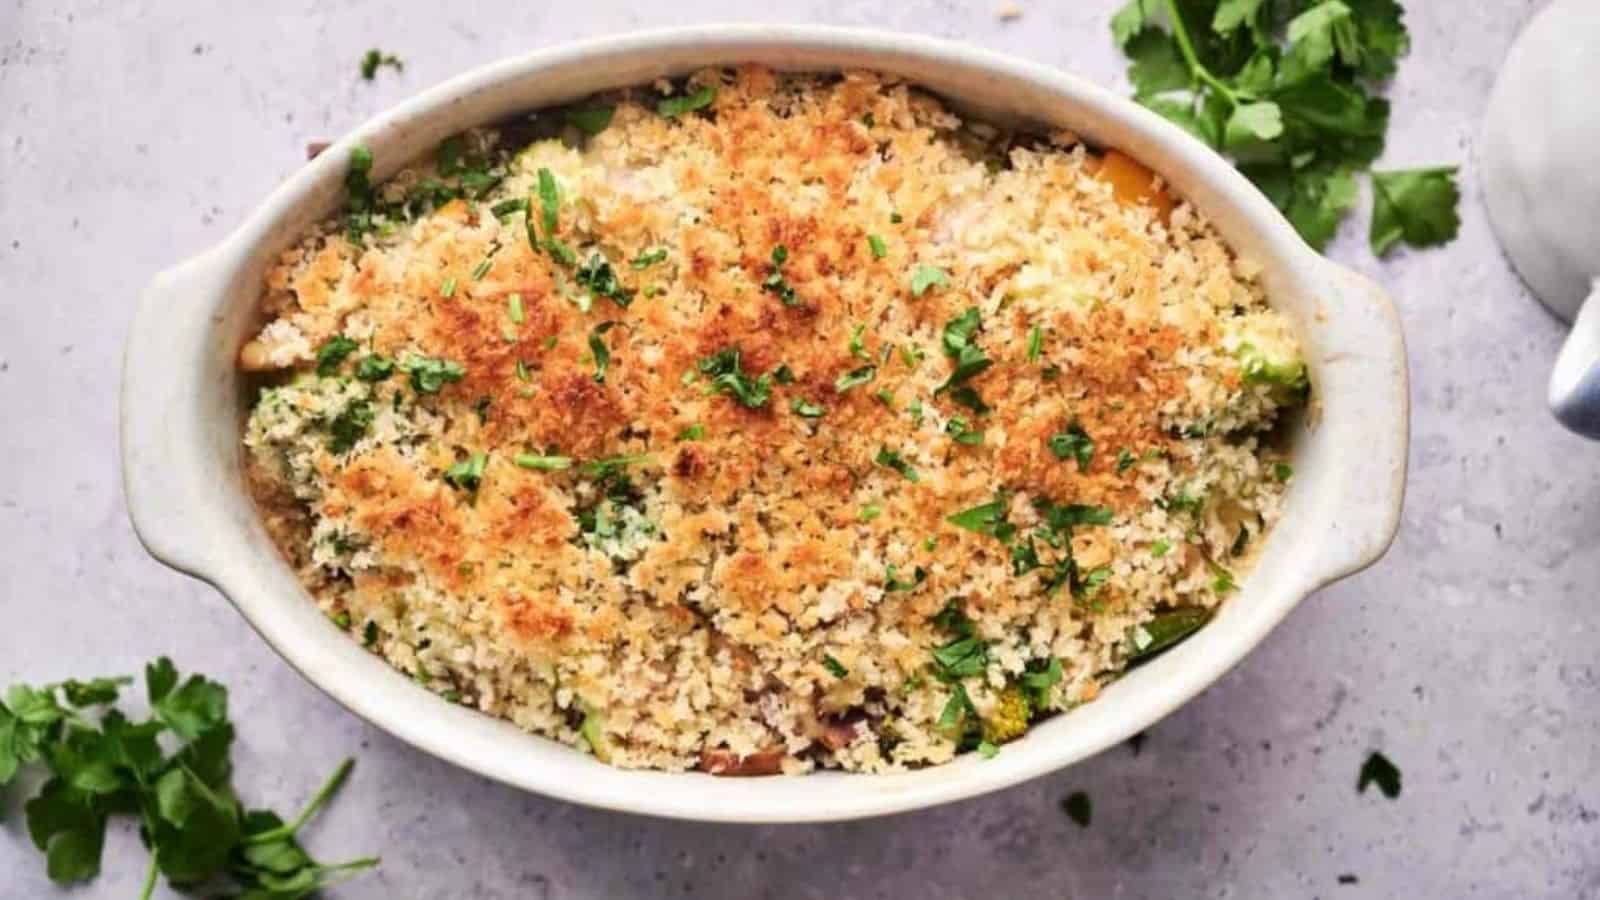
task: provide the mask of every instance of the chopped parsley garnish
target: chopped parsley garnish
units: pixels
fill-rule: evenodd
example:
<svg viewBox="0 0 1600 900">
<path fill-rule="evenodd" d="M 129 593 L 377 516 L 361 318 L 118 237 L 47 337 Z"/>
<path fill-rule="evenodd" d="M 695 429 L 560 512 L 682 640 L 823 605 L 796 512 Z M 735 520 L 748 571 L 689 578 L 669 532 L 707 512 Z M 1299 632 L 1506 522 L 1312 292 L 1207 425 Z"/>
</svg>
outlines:
<svg viewBox="0 0 1600 900">
<path fill-rule="evenodd" d="M 980 323 L 980 316 L 977 308 L 970 308 L 961 314 L 949 320 L 943 328 L 942 343 L 945 354 L 955 359 L 956 364 L 948 379 L 935 390 L 936 394 L 955 388 L 993 366 L 993 361 L 975 342 L 975 335 Z M 980 414 L 988 409 L 973 391 L 968 400 L 956 399 L 963 402 Z"/>
<path fill-rule="evenodd" d="M 454 297 L 457 287 L 457 280 L 452 276 L 444 279 L 439 289 L 440 296 L 447 299 Z"/>
<path fill-rule="evenodd" d="M 676 441 L 680 442 L 691 441 L 697 441 L 703 438 L 706 430 L 703 423 L 695 423 L 686 427 L 679 432 L 676 437 Z"/>
<path fill-rule="evenodd" d="M 1381 752 L 1373 751 L 1364 762 L 1358 775 L 1357 788 L 1358 793 L 1364 793 L 1369 784 L 1375 784 L 1383 795 L 1389 799 L 1396 799 L 1402 792 L 1402 776 L 1400 770 Z"/>
<path fill-rule="evenodd" d="M 355 340 L 343 335 L 337 335 L 326 342 L 319 350 L 317 356 L 317 372 L 319 376 L 327 377 L 335 375 L 343 362 L 359 345 Z"/>
<path fill-rule="evenodd" d="M 834 388 L 836 393 L 842 393 L 856 387 L 870 382 L 876 378 L 877 367 L 873 365 L 868 365 L 850 371 L 840 375 L 835 381 Z"/>
<path fill-rule="evenodd" d="M 968 633 L 932 650 L 936 675 L 942 680 L 949 681 L 982 675 L 988 666 L 988 643 Z"/>
<path fill-rule="evenodd" d="M 800 302 L 794 290 L 787 282 L 781 270 L 788 257 L 788 249 L 783 245 L 776 245 L 771 252 L 771 265 L 769 273 L 762 285 L 764 291 L 775 294 L 785 306 L 798 306 Z"/>
<path fill-rule="evenodd" d="M 1144 663 L 1188 638 L 1209 620 L 1210 612 L 1204 608 L 1194 607 L 1182 607 L 1158 613 L 1147 622 L 1129 629 L 1127 642 L 1130 646 L 1127 655 L 1127 661 L 1130 666 Z"/>
<path fill-rule="evenodd" d="M 985 740 L 979 743 L 976 748 L 976 752 L 981 758 L 988 759 L 993 759 L 999 754 L 1000 750 L 999 746 L 989 741 Z"/>
<path fill-rule="evenodd" d="M 1068 795 L 1062 802 L 1062 809 L 1071 820 L 1081 827 L 1086 828 L 1091 824 L 1092 816 L 1092 803 L 1088 795 L 1080 790 Z"/>
<path fill-rule="evenodd" d="M 923 404 L 921 398 L 914 398 L 908 408 L 911 417 L 914 425 L 919 426 L 923 423 L 925 416 Z"/>
<path fill-rule="evenodd" d="M 460 382 L 465 375 L 465 369 L 461 364 L 447 359 L 411 355 L 402 358 L 399 364 L 400 369 L 409 374 L 411 387 L 419 393 L 436 394 L 448 383 Z"/>
<path fill-rule="evenodd" d="M 547 168 L 542 167 L 537 170 L 537 189 L 541 206 L 541 218 L 543 230 L 547 239 L 553 237 L 558 227 L 561 196 L 559 185 L 553 173 Z"/>
<path fill-rule="evenodd" d="M 596 295 L 608 298 L 621 307 L 626 308 L 631 304 L 634 292 L 622 286 L 610 264 L 601 253 L 596 252 L 573 274 L 577 284 Z"/>
<path fill-rule="evenodd" d="M 1103 526 L 1111 524 L 1114 516 L 1110 508 L 1080 504 L 1056 504 L 1041 498 L 1034 501 L 1035 508 L 1045 520 L 1048 527 L 1057 532 L 1065 532 L 1076 526 L 1082 525 Z"/>
<path fill-rule="evenodd" d="M 920 477 L 916 470 L 895 451 L 891 451 L 886 447 L 882 447 L 875 458 L 875 464 L 894 470 L 913 483 L 918 482 Z"/>
<path fill-rule="evenodd" d="M 1160 558 L 1166 556 L 1172 548 L 1171 543 L 1164 539 L 1159 539 L 1151 545 L 1151 555 L 1156 558 Z"/>
<path fill-rule="evenodd" d="M 530 373 L 526 365 L 521 359 L 516 359 L 514 366 L 514 374 L 519 381 L 526 382 L 531 380 Z"/>
<path fill-rule="evenodd" d="M 882 506 L 877 503 L 869 503 L 861 507 L 858 514 L 859 519 L 864 522 L 872 521 L 880 517 L 883 512 Z"/>
<path fill-rule="evenodd" d="M 1115 468 L 1116 472 L 1120 474 L 1137 464 L 1138 460 L 1126 447 L 1120 448 L 1116 459 Z"/>
<path fill-rule="evenodd" d="M 604 340 L 604 335 L 620 323 L 613 321 L 607 321 L 596 326 L 591 332 L 588 338 L 588 342 L 593 358 L 596 370 L 593 377 L 596 383 L 604 383 L 611 360 L 610 352 Z"/>
<path fill-rule="evenodd" d="M 657 113 L 666 118 L 678 118 L 687 113 L 700 110 L 710 106 L 716 97 L 716 90 L 715 86 L 705 85 L 688 94 L 664 98 L 657 102 Z"/>
<path fill-rule="evenodd" d="M 823 661 L 824 666 L 835 678 L 845 678 L 849 673 L 847 668 L 834 657 L 830 654 L 824 654 Z"/>
<path fill-rule="evenodd" d="M 982 431 L 971 428 L 966 419 L 960 416 L 954 416 L 947 422 L 945 430 L 956 443 L 971 446 L 983 444 L 984 435 Z"/>
<path fill-rule="evenodd" d="M 525 311 L 522 298 L 519 293 L 512 293 L 508 298 L 508 315 L 512 323 L 517 324 L 523 324 L 525 321 Z"/>
<path fill-rule="evenodd" d="M 630 263 L 630 267 L 635 270 L 643 270 L 651 266 L 666 260 L 668 256 L 667 248 L 662 247 L 649 251 L 641 251 Z"/>
<path fill-rule="evenodd" d="M 884 259 L 888 253 L 886 244 L 882 237 L 875 234 L 868 234 L 867 240 L 871 254 L 876 259 Z"/>
<path fill-rule="evenodd" d="M 622 473 L 627 467 L 642 464 L 653 462 L 653 456 L 649 454 L 636 454 L 632 455 L 622 455 L 592 460 L 581 465 L 580 472 L 588 477 L 598 479 L 609 479 Z"/>
<path fill-rule="evenodd" d="M 795 379 L 792 369 L 786 364 L 780 364 L 772 373 L 776 382 L 781 385 L 787 385 L 793 383 Z"/>
<path fill-rule="evenodd" d="M 369 382 L 380 382 L 390 377 L 395 372 L 395 363 L 388 358 L 378 354 L 369 354 L 358 361 L 355 371 L 356 378 Z"/>
<path fill-rule="evenodd" d="M 478 398 L 474 406 L 475 412 L 479 420 L 480 424 L 487 424 L 493 401 L 490 396 L 485 395 Z"/>
<path fill-rule="evenodd" d="M 593 136 L 602 132 L 610 125 L 615 112 L 614 107 L 605 105 L 596 105 L 583 107 L 570 107 L 562 111 L 563 120 L 588 136 Z"/>
<path fill-rule="evenodd" d="M 894 394 L 889 388 L 885 387 L 875 391 L 873 395 L 879 402 L 892 411 L 895 407 Z"/>
<path fill-rule="evenodd" d="M 524 198 L 510 198 L 494 204 L 491 208 L 491 214 L 498 218 L 502 218 L 528 209 L 528 200 Z"/>
<path fill-rule="evenodd" d="M 570 469 L 574 463 L 570 457 L 555 455 L 540 455 L 524 453 L 514 457 L 514 462 L 517 466 L 528 469 L 546 471 L 553 471 Z"/>
<path fill-rule="evenodd" d="M 924 264 L 917 266 L 911 277 L 910 286 L 913 296 L 919 298 L 925 295 L 931 288 L 936 287 L 942 288 L 947 287 L 950 283 L 948 274 L 941 268 Z"/>
<path fill-rule="evenodd" d="M 848 349 L 852 356 L 862 359 L 872 359 L 871 355 L 865 350 L 863 337 L 866 325 L 862 324 L 856 324 L 853 329 L 848 345 Z"/>
<path fill-rule="evenodd" d="M 698 366 L 700 372 L 710 377 L 713 391 L 734 397 L 741 405 L 751 409 L 761 408 L 767 404 L 770 398 L 772 378 L 771 372 L 754 378 L 742 371 L 740 360 L 741 351 L 737 348 L 726 348 L 700 360 Z"/>
<path fill-rule="evenodd" d="M 145 666 L 143 682 L 150 716 L 140 721 L 114 705 L 132 677 L 75 679 L 43 686 L 13 685 L 0 706 L 0 789 L 15 779 L 33 795 L 21 807 L 29 836 L 44 856 L 44 870 L 52 882 L 63 885 L 99 876 L 108 824 L 120 833 L 127 818 L 135 821 L 149 856 L 140 897 L 150 898 L 161 876 L 182 893 L 204 883 L 207 895 L 273 898 L 305 897 L 377 864 L 375 857 L 328 865 L 313 859 L 300 843 L 302 829 L 347 779 L 354 763 L 345 759 L 291 823 L 269 810 L 246 807 L 232 784 L 236 724 L 229 719 L 227 687 L 196 673 L 183 679 L 169 658 L 162 657 Z M 18 872 L 9 873 L 7 883 L 17 884 Z"/>
<path fill-rule="evenodd" d="M 378 628 L 375 622 L 368 620 L 363 629 L 363 645 L 370 648 L 376 644 L 379 636 Z"/>
<path fill-rule="evenodd" d="M 487 453 L 473 453 L 469 458 L 459 461 L 451 466 L 444 475 L 444 480 L 456 488 L 474 493 L 480 486 L 487 461 Z"/>
<path fill-rule="evenodd" d="M 491 268 L 493 263 L 492 255 L 482 260 L 471 272 L 471 276 L 473 280 L 481 280 L 487 275 Z"/>
<path fill-rule="evenodd" d="M 825 407 L 800 397 L 793 397 L 790 403 L 790 409 L 797 415 L 807 418 L 819 418 L 825 415 L 826 411 Z"/>
<path fill-rule="evenodd" d="M 1178 493 L 1158 499 L 1155 504 L 1164 510 L 1189 513 L 1197 516 L 1205 505 L 1205 496 L 1196 497 L 1189 494 L 1186 489 L 1179 489 Z"/>
<path fill-rule="evenodd" d="M 359 67 L 361 78 L 370 81 L 374 80 L 380 67 L 388 67 L 400 72 L 404 70 L 404 62 L 394 54 L 386 53 L 376 48 L 368 50 L 363 56 Z"/>
<path fill-rule="evenodd" d="M 900 224 L 903 220 L 903 216 L 897 212 L 892 212 L 889 219 L 891 224 Z"/>
<path fill-rule="evenodd" d="M 1273 474 L 1275 479 L 1280 482 L 1287 482 L 1293 477 L 1294 469 L 1290 464 L 1280 462 L 1273 465 Z"/>
<path fill-rule="evenodd" d="M 1016 528 L 1005 521 L 1006 501 L 1002 498 L 967 509 L 947 517 L 946 521 L 958 527 L 981 534 L 995 536 L 1008 541 Z"/>
<path fill-rule="evenodd" d="M 897 577 L 897 567 L 891 563 L 886 566 L 884 590 L 891 593 L 904 592 L 910 592 L 923 583 L 927 577 L 927 571 L 921 566 L 915 566 L 911 580 L 902 580 Z"/>
<path fill-rule="evenodd" d="M 363 400 L 357 400 L 349 403 L 329 424 L 330 437 L 329 450 L 337 455 L 348 451 L 364 436 L 376 417 L 371 404 Z"/>
<path fill-rule="evenodd" d="M 1054 434 L 1049 439 L 1049 448 L 1059 460 L 1075 459 L 1080 472 L 1087 472 L 1091 465 L 1095 447 L 1094 442 L 1075 420 L 1069 426 L 1066 431 Z"/>
<path fill-rule="evenodd" d="M 1042 350 L 1042 327 L 1036 323 L 1031 326 L 1029 333 L 1026 353 L 1028 362 L 1034 362 L 1039 360 Z"/>
<path fill-rule="evenodd" d="M 1046 662 L 1036 659 L 1028 661 L 1023 673 L 1019 679 L 1019 683 L 1032 708 L 1041 711 L 1049 708 L 1049 699 L 1053 687 L 1065 678 L 1060 658 L 1052 657 Z"/>
<path fill-rule="evenodd" d="M 1128 0 L 1110 23 L 1115 41 L 1131 59 L 1128 74 L 1138 101 L 1231 157 L 1315 249 L 1322 250 L 1360 195 L 1355 175 L 1366 170 L 1383 151 L 1391 105 L 1375 89 L 1392 76 L 1410 44 L 1401 6 L 1393 0 L 1298 0 L 1294 3 L 1230 0 L 1201 4 Z M 1372 248 L 1380 255 L 1400 241 L 1426 247 L 1455 237 L 1458 222 L 1454 168 L 1433 168 L 1401 173 L 1373 173 Z"/>
</svg>

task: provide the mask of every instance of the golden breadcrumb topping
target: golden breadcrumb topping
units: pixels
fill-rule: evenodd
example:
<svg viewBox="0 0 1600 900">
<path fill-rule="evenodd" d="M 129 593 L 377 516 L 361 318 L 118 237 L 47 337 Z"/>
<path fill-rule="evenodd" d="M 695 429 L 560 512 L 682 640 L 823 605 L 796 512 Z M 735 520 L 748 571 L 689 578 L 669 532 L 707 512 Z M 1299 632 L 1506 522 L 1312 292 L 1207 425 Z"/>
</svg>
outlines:
<svg viewBox="0 0 1600 900">
<path fill-rule="evenodd" d="M 262 302 L 266 324 L 239 356 L 266 384 L 245 430 L 249 475 L 272 533 L 335 622 L 437 692 L 626 766 L 758 775 L 826 767 L 879 771 L 929 764 L 1022 735 L 1029 722 L 1088 700 L 1122 668 L 1188 635 L 1227 594 L 1277 512 L 1290 470 L 1269 440 L 1283 410 L 1303 404 L 1309 387 L 1291 328 L 1266 305 L 1253 265 L 1235 256 L 1196 212 L 1129 156 L 1091 150 L 1066 133 L 1034 137 L 962 120 L 916 87 L 877 75 L 789 76 L 751 68 L 709 71 L 460 136 L 382 185 L 369 182 L 370 156 L 352 157 L 349 210 L 308 233 L 268 272 Z"/>
</svg>

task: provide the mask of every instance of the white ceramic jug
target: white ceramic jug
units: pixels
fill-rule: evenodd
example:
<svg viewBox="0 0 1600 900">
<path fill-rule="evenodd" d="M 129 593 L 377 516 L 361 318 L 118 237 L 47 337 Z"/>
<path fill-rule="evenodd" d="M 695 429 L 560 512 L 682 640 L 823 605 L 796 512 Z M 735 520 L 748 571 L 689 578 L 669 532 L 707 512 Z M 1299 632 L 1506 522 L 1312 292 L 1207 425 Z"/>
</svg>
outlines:
<svg viewBox="0 0 1600 900">
<path fill-rule="evenodd" d="M 1572 331 L 1554 366 L 1549 388 L 1549 404 L 1560 422 L 1578 433 L 1600 440 L 1600 183 L 1600 103 L 1593 92 L 1600 83 L 1600 0 L 1557 0 L 1536 15 L 1511 48 L 1490 98 L 1480 148 L 1481 177 L 1491 222 L 1500 243 L 1524 281 L 1552 312 L 1573 323 Z"/>
</svg>

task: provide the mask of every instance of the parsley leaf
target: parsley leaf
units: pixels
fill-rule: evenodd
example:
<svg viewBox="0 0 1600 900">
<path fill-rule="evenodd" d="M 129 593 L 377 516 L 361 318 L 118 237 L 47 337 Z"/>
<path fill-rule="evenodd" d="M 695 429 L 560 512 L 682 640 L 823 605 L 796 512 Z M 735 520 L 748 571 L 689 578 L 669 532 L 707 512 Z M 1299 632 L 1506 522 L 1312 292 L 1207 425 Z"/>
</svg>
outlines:
<svg viewBox="0 0 1600 900">
<path fill-rule="evenodd" d="M 621 307 L 628 308 L 633 300 L 634 292 L 622 286 L 613 268 L 602 254 L 595 252 L 590 256 L 589 260 L 576 270 L 573 277 L 577 284 L 596 295 L 608 298 Z"/>
<path fill-rule="evenodd" d="M 700 372 L 712 377 L 712 388 L 716 392 L 732 396 L 744 407 L 754 409 L 765 406 L 770 398 L 772 378 L 771 372 L 753 378 L 742 371 L 740 361 L 741 350 L 731 347 L 699 360 L 698 367 Z"/>
<path fill-rule="evenodd" d="M 363 400 L 356 400 L 350 402 L 329 424 L 330 437 L 329 450 L 336 454 L 342 454 L 350 450 L 364 436 L 375 418 L 375 414 L 370 403 Z"/>
<path fill-rule="evenodd" d="M 923 264 L 917 266 L 912 275 L 910 285 L 913 296 L 919 298 L 926 294 L 933 287 L 945 288 L 949 286 L 950 282 L 948 274 L 941 268 L 929 265 Z"/>
<path fill-rule="evenodd" d="M 669 255 L 666 248 L 662 247 L 649 251 L 641 251 L 630 263 L 630 267 L 636 271 L 645 269 L 655 264 L 665 261 Z"/>
<path fill-rule="evenodd" d="M 807 418 L 819 418 L 825 415 L 826 410 L 823 406 L 799 397 L 793 397 L 790 403 L 790 409 L 797 415 Z"/>
<path fill-rule="evenodd" d="M 914 567 L 913 576 L 910 580 L 900 580 L 896 573 L 897 567 L 891 563 L 886 566 L 884 590 L 891 593 L 900 592 L 910 592 L 923 583 L 926 579 L 928 574 L 924 568 L 920 566 Z"/>
<path fill-rule="evenodd" d="M 960 416 L 952 416 L 947 422 L 945 430 L 956 443 L 972 446 L 983 444 L 984 434 L 981 430 L 972 429 L 966 419 Z"/>
<path fill-rule="evenodd" d="M 920 480 L 918 472 L 896 451 L 892 451 L 885 447 L 881 447 L 874 460 L 876 464 L 896 471 L 909 481 L 914 483 Z"/>
<path fill-rule="evenodd" d="M 611 354 L 604 340 L 604 335 L 620 323 L 613 321 L 607 321 L 596 326 L 591 332 L 588 338 L 588 344 L 592 353 L 596 369 L 593 380 L 598 383 L 604 383 L 611 359 Z"/>
<path fill-rule="evenodd" d="M 343 335 L 336 335 L 325 343 L 319 350 L 317 356 L 317 375 L 325 377 L 335 375 L 343 362 L 359 345 L 355 340 Z"/>
<path fill-rule="evenodd" d="M 956 365 L 949 377 L 934 392 L 938 394 L 962 384 L 986 370 L 993 365 L 993 361 L 973 340 L 980 323 L 980 314 L 976 308 L 970 308 L 946 322 L 942 335 L 942 345 L 946 355 L 955 358 Z M 956 399 L 975 409 L 980 415 L 988 410 L 974 392 L 968 400 Z"/>
<path fill-rule="evenodd" d="M 771 264 L 768 277 L 764 280 L 762 286 L 764 291 L 775 294 L 785 306 L 793 307 L 801 304 L 794 290 L 787 282 L 782 273 L 781 268 L 788 258 L 788 249 L 783 245 L 776 245 L 771 252 Z"/>
<path fill-rule="evenodd" d="M 1080 472 L 1087 472 L 1091 464 L 1095 448 L 1094 442 L 1075 420 L 1064 432 L 1056 433 L 1049 438 L 1049 448 L 1058 459 L 1075 459 Z"/>
<path fill-rule="evenodd" d="M 562 112 L 563 120 L 588 136 L 594 136 L 604 131 L 611 123 L 615 110 L 613 106 L 596 105 L 580 107 L 569 107 Z"/>
<path fill-rule="evenodd" d="M 447 470 L 444 476 L 445 481 L 458 489 L 474 492 L 480 487 L 488 456 L 482 452 L 473 454 L 465 460 L 458 461 Z"/>
<path fill-rule="evenodd" d="M 883 238 L 875 234 L 868 234 L 867 240 L 871 254 L 876 259 L 884 259 L 887 255 L 887 247 Z"/>
<path fill-rule="evenodd" d="M 834 657 L 830 654 L 824 654 L 823 661 L 824 666 L 835 678 L 845 678 L 849 673 L 848 669 Z"/>
<path fill-rule="evenodd" d="M 548 471 L 556 471 L 570 469 L 574 463 L 570 457 L 555 455 L 542 455 L 523 453 L 516 456 L 513 461 L 519 467 L 533 470 Z"/>
<path fill-rule="evenodd" d="M 871 382 L 876 377 L 877 367 L 873 365 L 860 367 L 840 375 L 835 381 L 834 387 L 835 393 L 843 393 L 855 387 Z"/>
<path fill-rule="evenodd" d="M 1364 762 L 1358 775 L 1357 788 L 1358 793 L 1364 793 L 1369 784 L 1376 784 L 1380 792 L 1387 798 L 1392 800 L 1398 797 L 1402 790 L 1402 778 L 1400 770 L 1381 752 L 1373 751 Z"/>
<path fill-rule="evenodd" d="M 1382 257 L 1401 241 L 1417 248 L 1445 244 L 1456 236 L 1460 223 L 1457 208 L 1460 196 L 1455 180 L 1456 166 L 1419 169 L 1373 172 L 1374 205 L 1369 240 L 1374 253 Z"/>
<path fill-rule="evenodd" d="M 400 370 L 409 373 L 411 387 L 420 394 L 438 394 L 446 384 L 462 381 L 465 375 L 465 369 L 461 364 L 447 359 L 409 355 L 402 358 L 399 364 Z"/>
<path fill-rule="evenodd" d="M 363 79 L 369 81 L 374 80 L 380 67 L 389 67 L 399 72 L 404 70 L 404 62 L 395 55 L 374 48 L 369 50 L 363 55 L 360 65 L 360 74 Z"/>
<path fill-rule="evenodd" d="M 657 113 L 666 118 L 678 118 L 688 113 L 710 107 L 715 98 L 717 89 L 713 86 L 705 85 L 688 94 L 664 98 L 657 102 Z"/>
</svg>

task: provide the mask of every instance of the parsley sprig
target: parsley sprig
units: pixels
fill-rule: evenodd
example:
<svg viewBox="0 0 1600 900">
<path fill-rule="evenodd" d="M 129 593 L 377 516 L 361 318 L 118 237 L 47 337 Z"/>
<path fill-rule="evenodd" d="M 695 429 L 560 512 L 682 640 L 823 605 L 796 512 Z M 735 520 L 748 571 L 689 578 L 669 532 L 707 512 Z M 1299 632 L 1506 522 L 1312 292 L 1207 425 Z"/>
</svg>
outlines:
<svg viewBox="0 0 1600 900">
<path fill-rule="evenodd" d="M 296 818 L 287 823 L 273 811 L 244 808 L 231 787 L 233 726 L 228 717 L 226 687 L 197 674 L 183 679 L 165 656 L 146 666 L 144 676 L 151 717 L 137 722 L 113 706 L 132 678 L 100 678 L 40 686 L 13 685 L 0 706 L 0 788 L 12 780 L 22 767 L 43 763 L 51 776 L 25 805 L 28 832 L 44 858 L 50 880 L 63 885 L 98 876 L 107 827 L 112 815 L 137 816 L 143 841 L 152 852 L 139 898 L 148 899 L 161 875 L 177 888 L 230 881 L 237 896 L 270 900 L 298 900 L 378 864 L 376 857 L 335 864 L 318 863 L 300 845 L 297 834 L 348 777 L 354 760 L 344 761 Z"/>
<path fill-rule="evenodd" d="M 1392 75 L 1410 44 L 1401 6 L 1393 0 L 1128 0 L 1110 22 L 1114 39 L 1131 60 L 1128 74 L 1138 101 L 1228 155 L 1282 211 L 1308 243 L 1321 250 L 1357 199 L 1356 174 L 1367 171 L 1382 152 L 1390 114 L 1389 102 L 1375 93 L 1377 85 Z M 1459 226 L 1453 167 L 1373 173 L 1375 206 L 1370 244 L 1380 256 L 1401 242 L 1420 247 L 1445 243 L 1454 237 Z"/>
</svg>

